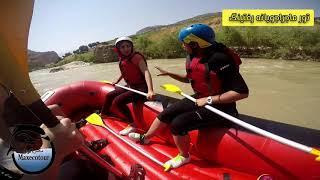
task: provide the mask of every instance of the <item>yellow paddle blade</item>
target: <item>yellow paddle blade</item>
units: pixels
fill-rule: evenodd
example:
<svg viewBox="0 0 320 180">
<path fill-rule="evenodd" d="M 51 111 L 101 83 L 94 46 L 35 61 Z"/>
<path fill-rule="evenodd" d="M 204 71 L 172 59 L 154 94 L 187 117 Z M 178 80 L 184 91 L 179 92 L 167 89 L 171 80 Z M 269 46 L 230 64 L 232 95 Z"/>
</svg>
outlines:
<svg viewBox="0 0 320 180">
<path fill-rule="evenodd" d="M 105 126 L 103 121 L 102 119 L 98 114 L 94 113 L 92 114 L 86 118 L 86 121 L 91 124 L 99 126 L 103 126 L 103 127 Z"/>
<path fill-rule="evenodd" d="M 112 82 L 110 81 L 105 80 L 101 80 L 100 82 L 108 84 L 112 84 Z"/>
<path fill-rule="evenodd" d="M 181 89 L 177 86 L 172 84 L 165 84 L 160 86 L 167 91 L 180 94 L 182 93 Z"/>
<path fill-rule="evenodd" d="M 163 165 L 164 169 L 165 173 L 166 172 L 170 170 L 171 168 L 171 164 L 167 163 L 166 163 Z"/>
<path fill-rule="evenodd" d="M 316 161 L 320 161 L 320 151 L 316 149 L 313 148 L 310 153 L 316 156 L 317 156 L 316 159 Z"/>
</svg>

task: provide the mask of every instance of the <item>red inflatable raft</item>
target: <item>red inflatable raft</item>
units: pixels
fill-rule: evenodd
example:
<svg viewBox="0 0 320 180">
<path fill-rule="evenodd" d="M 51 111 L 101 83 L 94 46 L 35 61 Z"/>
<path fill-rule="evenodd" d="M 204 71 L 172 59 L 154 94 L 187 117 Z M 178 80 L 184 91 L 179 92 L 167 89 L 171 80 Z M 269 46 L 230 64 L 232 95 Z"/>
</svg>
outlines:
<svg viewBox="0 0 320 180">
<path fill-rule="evenodd" d="M 190 132 L 192 147 L 191 153 L 193 158 L 190 163 L 179 168 L 164 172 L 163 167 L 151 160 L 131 146 L 124 142 L 125 140 L 146 153 L 157 161 L 163 163 L 173 157 L 178 153 L 169 130 L 164 130 L 158 133 L 156 137 L 152 139 L 150 144 L 144 145 L 137 144 L 131 141 L 127 137 L 119 138 L 116 134 L 128 125 L 114 117 L 102 118 L 109 130 L 102 127 L 86 124 L 80 128 L 81 133 L 83 134 L 87 141 L 105 139 L 109 142 L 106 146 L 97 152 L 98 156 L 109 157 L 107 162 L 120 172 L 125 176 L 129 175 L 132 166 L 138 164 L 142 166 L 145 172 L 145 179 L 223 179 L 227 180 L 234 179 L 243 179 L 247 180 L 254 179 L 320 179 L 320 162 L 316 162 L 314 156 L 305 153 L 243 129 L 236 126 L 227 126 L 203 129 Z M 96 110 L 102 107 L 106 94 L 114 89 L 113 86 L 99 82 L 88 81 L 84 81 L 68 85 L 46 93 L 42 97 L 47 105 L 54 104 L 58 104 L 66 115 L 75 121 L 85 118 Z M 134 118 L 135 122 L 141 131 L 146 131 L 158 113 L 163 110 L 161 102 L 146 102 L 134 105 L 128 104 Z M 319 132 L 314 130 L 286 125 L 275 125 L 271 123 L 265 123 L 261 128 L 282 131 L 292 129 L 294 135 L 302 143 L 306 143 L 314 147 L 319 147 L 319 143 L 311 138 L 319 139 Z M 308 135 L 309 137 L 302 137 L 300 134 Z"/>
</svg>

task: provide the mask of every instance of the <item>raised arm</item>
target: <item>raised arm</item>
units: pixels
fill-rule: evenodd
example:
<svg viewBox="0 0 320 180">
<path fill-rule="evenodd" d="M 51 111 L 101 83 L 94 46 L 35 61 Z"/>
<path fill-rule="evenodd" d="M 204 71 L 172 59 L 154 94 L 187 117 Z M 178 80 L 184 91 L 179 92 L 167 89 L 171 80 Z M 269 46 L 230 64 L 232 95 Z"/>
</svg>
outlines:
<svg viewBox="0 0 320 180">
<path fill-rule="evenodd" d="M 159 67 L 154 67 L 160 71 L 160 73 L 156 76 L 169 76 L 174 79 L 180 81 L 180 82 L 189 83 L 189 78 L 188 80 L 187 75 L 183 75 L 177 74 L 170 72 L 164 70 Z"/>
</svg>

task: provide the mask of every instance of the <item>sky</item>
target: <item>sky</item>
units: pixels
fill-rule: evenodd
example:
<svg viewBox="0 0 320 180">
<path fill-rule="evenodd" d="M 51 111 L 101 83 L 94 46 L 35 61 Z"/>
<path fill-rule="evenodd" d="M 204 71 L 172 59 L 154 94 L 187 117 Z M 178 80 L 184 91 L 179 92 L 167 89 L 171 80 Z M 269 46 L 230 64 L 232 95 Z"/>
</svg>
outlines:
<svg viewBox="0 0 320 180">
<path fill-rule="evenodd" d="M 259 8 L 286 9 L 314 9 L 316 17 L 320 17 L 320 0 L 246 0 L 119 0 L 117 1 L 105 0 L 35 0 L 34 9 L 29 36 L 28 48 L 32 50 L 41 52 L 46 51 L 56 51 L 59 55 L 76 50 L 79 46 L 98 41 L 107 41 L 122 36 L 134 35 L 139 30 L 147 26 L 173 24 L 172 23 L 206 13 L 220 12 L 224 9 L 255 9 Z"/>
</svg>

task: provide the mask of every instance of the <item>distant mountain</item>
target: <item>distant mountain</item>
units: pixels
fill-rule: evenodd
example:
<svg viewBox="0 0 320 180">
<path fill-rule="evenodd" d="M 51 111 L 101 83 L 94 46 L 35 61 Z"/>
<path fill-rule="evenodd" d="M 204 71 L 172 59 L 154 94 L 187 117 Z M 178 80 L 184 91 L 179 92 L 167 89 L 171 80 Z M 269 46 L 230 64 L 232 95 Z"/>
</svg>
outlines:
<svg viewBox="0 0 320 180">
<path fill-rule="evenodd" d="M 202 23 L 207 24 L 212 27 L 216 30 L 221 29 L 222 25 L 222 12 L 218 12 L 214 13 L 208 13 L 200 15 L 194 17 L 179 21 L 175 23 L 166 25 L 160 25 L 150 26 L 143 28 L 132 35 L 128 35 L 128 36 L 133 38 L 138 37 L 142 35 L 147 35 L 151 40 L 159 39 L 163 38 L 163 35 L 167 34 L 171 34 L 178 31 L 181 28 L 191 24 L 198 23 Z M 111 39 L 113 40 L 108 40 L 102 43 L 107 44 L 113 44 L 116 39 Z M 315 17 L 315 24 L 319 25 L 320 23 L 320 17 Z"/>
<path fill-rule="evenodd" d="M 28 50 L 28 61 L 30 70 L 33 70 L 38 69 L 45 66 L 45 65 L 58 62 L 61 59 L 55 51 L 41 52 L 37 52 L 30 50 Z"/>
<path fill-rule="evenodd" d="M 152 31 L 158 30 L 162 28 L 163 27 L 165 27 L 165 25 L 157 25 L 155 26 L 149 26 L 142 29 L 136 32 L 136 36 L 137 35 L 145 33 Z"/>
<path fill-rule="evenodd" d="M 219 33 L 217 40 L 228 45 L 228 43 L 235 48 L 238 48 L 235 50 L 243 56 L 241 57 L 251 57 L 291 59 L 301 59 L 305 60 L 319 58 L 319 53 L 317 48 L 310 49 L 305 52 L 297 53 L 289 53 L 291 57 L 289 57 L 288 52 L 296 52 L 289 49 L 287 49 L 291 36 L 286 32 L 289 30 L 293 32 L 298 30 L 298 28 L 294 27 L 281 28 L 273 27 L 281 36 L 281 38 L 269 31 L 270 27 L 252 28 L 247 27 L 243 28 L 222 28 L 222 12 L 218 12 L 214 13 L 209 13 L 182 20 L 172 24 L 151 26 L 142 29 L 133 34 L 128 36 L 132 38 L 135 43 L 136 48 L 143 53 L 149 58 L 175 58 L 185 56 L 184 51 L 181 54 L 181 46 L 180 42 L 177 42 L 177 35 L 181 28 L 186 27 L 191 24 L 200 23 L 206 24 L 213 28 L 217 34 Z M 94 54 L 93 62 L 108 62 L 109 58 L 105 59 L 113 52 L 110 48 L 106 48 L 103 50 L 96 50 Z M 299 28 L 313 34 L 312 36 L 317 37 L 320 25 L 320 17 L 315 17 L 315 24 L 314 28 Z M 252 47 L 252 38 L 261 39 L 259 42 L 261 47 L 269 47 L 271 42 L 272 47 L 277 47 L 280 43 L 282 49 L 258 49 Z M 106 45 L 113 46 L 116 38 L 99 43 L 102 45 Z M 300 37 L 301 41 L 308 42 L 310 36 L 303 36 L 305 37 Z M 283 43 L 282 36 L 289 38 L 285 39 L 287 43 Z M 270 36 L 270 40 L 266 41 L 266 37 L 262 37 L 265 33 L 268 39 Z M 311 40 L 318 41 L 319 38 L 311 38 Z M 308 54 L 308 57 L 302 56 L 298 54 Z M 256 34 L 251 32 L 255 31 L 260 32 Z M 65 61 L 71 62 L 69 58 Z M 74 60 L 78 60 L 77 58 L 73 58 Z M 238 43 L 236 46 L 234 42 Z M 169 50 L 171 54 L 169 56 Z M 296 57 L 296 54 L 300 56 Z"/>
<path fill-rule="evenodd" d="M 218 17 L 222 17 L 222 13 L 221 12 L 217 12 L 215 13 L 208 13 L 201 15 L 196 16 L 191 18 L 180 21 L 176 22 L 178 23 L 171 24 L 174 25 L 185 24 L 190 22 L 192 23 L 197 22 L 201 22 L 207 20 L 209 18 Z"/>
<path fill-rule="evenodd" d="M 180 21 L 177 22 L 172 24 L 166 25 L 159 25 L 146 27 L 136 32 L 136 35 L 144 34 L 144 33 L 157 31 L 168 28 L 182 25 L 186 24 L 197 23 L 208 21 L 208 19 L 213 18 L 221 18 L 222 14 L 221 12 L 216 12 L 218 13 L 209 13 L 197 16 L 187 19 Z"/>
</svg>

